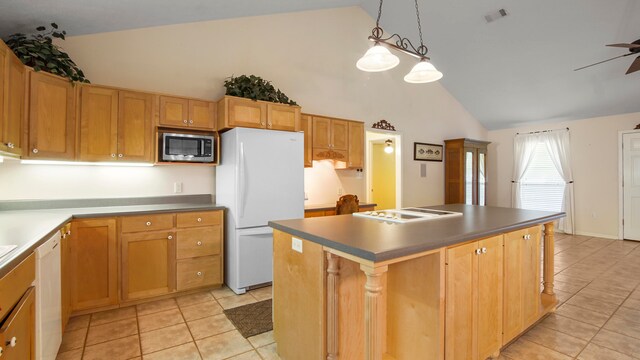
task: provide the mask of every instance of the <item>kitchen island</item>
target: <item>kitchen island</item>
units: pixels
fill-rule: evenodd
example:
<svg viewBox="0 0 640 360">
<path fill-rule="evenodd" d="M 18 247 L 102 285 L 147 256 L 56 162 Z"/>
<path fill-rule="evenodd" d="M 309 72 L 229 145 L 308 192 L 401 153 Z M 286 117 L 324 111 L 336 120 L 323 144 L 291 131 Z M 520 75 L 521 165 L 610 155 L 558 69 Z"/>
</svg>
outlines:
<svg viewBox="0 0 640 360">
<path fill-rule="evenodd" d="M 274 335 L 280 357 L 286 360 L 305 359 L 481 359 L 497 357 L 501 349 L 546 314 L 555 310 L 557 301 L 553 288 L 553 222 L 566 214 L 504 208 L 463 205 L 445 205 L 428 208 L 463 213 L 459 216 L 430 220 L 400 223 L 347 215 L 269 222 L 274 229 Z M 540 280 L 541 246 L 544 240 L 544 282 Z"/>
</svg>

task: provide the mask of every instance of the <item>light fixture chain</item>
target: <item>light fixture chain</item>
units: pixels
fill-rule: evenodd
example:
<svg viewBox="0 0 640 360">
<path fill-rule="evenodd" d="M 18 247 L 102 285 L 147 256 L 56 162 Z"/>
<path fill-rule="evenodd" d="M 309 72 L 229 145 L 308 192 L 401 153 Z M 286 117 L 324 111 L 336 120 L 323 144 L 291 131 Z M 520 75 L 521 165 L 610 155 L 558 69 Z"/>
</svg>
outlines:
<svg viewBox="0 0 640 360">
<path fill-rule="evenodd" d="M 379 27 L 379 22 L 381 17 L 383 2 L 383 0 L 380 0 L 379 7 L 378 15 L 377 18 L 376 23 L 376 27 Z"/>
<path fill-rule="evenodd" d="M 422 34 L 421 25 L 421 21 L 420 17 L 418 4 L 418 0 L 415 0 L 415 7 L 416 11 L 417 19 L 419 34 L 420 42 L 421 46 L 424 46 Z M 382 4 L 382 1 L 381 2 Z"/>
</svg>

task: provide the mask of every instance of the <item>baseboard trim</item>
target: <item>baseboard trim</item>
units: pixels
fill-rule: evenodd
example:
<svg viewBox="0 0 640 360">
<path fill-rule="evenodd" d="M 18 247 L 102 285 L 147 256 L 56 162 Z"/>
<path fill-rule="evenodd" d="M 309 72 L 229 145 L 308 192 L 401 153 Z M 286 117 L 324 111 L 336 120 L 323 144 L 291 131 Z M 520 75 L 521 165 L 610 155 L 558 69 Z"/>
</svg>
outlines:
<svg viewBox="0 0 640 360">
<path fill-rule="evenodd" d="M 618 240 L 622 240 L 623 239 L 619 239 L 618 236 L 609 234 L 602 234 L 587 232 L 578 231 L 575 235 L 587 236 L 603 238 L 610 239 Z"/>
</svg>

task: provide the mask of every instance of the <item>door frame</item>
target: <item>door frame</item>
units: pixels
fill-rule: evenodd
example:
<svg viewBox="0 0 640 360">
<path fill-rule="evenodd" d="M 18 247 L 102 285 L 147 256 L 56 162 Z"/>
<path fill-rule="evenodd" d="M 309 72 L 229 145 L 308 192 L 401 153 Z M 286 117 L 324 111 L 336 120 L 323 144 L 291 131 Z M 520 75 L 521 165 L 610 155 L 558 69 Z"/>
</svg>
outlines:
<svg viewBox="0 0 640 360">
<path fill-rule="evenodd" d="M 619 207 L 618 214 L 618 239 L 624 240 L 624 227 L 623 223 L 624 213 L 624 194 L 623 183 L 624 175 L 623 170 L 624 166 L 623 161 L 623 135 L 627 134 L 640 133 L 640 130 L 622 130 L 618 132 L 618 195 L 619 200 L 618 203 Z"/>
<path fill-rule="evenodd" d="M 372 171 L 373 167 L 372 160 L 372 141 L 391 138 L 395 144 L 395 150 L 394 148 L 396 167 L 395 171 L 396 181 L 396 204 L 395 208 L 402 208 L 402 134 L 398 132 L 378 129 L 365 129 L 365 146 L 366 160 L 365 173 L 366 201 L 370 203 L 374 202 L 371 195 L 372 177 Z"/>
</svg>

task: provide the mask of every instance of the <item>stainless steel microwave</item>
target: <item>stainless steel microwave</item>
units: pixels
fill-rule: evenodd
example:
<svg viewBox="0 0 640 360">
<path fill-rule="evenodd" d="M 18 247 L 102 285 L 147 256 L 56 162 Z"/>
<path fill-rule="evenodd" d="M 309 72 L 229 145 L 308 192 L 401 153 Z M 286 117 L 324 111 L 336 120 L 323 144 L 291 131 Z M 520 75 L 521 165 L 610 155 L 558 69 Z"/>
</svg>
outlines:
<svg viewBox="0 0 640 360">
<path fill-rule="evenodd" d="M 162 161 L 173 161 L 196 162 L 210 163 L 215 161 L 216 155 L 216 139 L 214 136 L 194 134 L 172 133 L 163 133 L 160 145 Z"/>
</svg>

